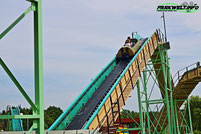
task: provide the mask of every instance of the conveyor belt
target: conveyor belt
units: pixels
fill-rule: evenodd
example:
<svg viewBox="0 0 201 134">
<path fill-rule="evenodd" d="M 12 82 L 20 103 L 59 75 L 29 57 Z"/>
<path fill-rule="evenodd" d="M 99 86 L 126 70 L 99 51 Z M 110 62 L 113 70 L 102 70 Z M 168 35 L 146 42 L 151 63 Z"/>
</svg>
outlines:
<svg viewBox="0 0 201 134">
<path fill-rule="evenodd" d="M 103 99 L 104 97 L 115 82 L 116 80 L 124 69 L 129 62 L 129 60 L 120 61 L 115 67 L 113 71 L 111 72 L 103 82 L 101 86 L 97 89 L 90 99 L 89 99 L 85 105 L 66 128 L 66 130 L 74 130 L 81 129 L 92 114 L 98 106 Z"/>
<path fill-rule="evenodd" d="M 87 129 L 91 129 L 95 130 L 100 126 L 104 126 L 106 122 L 106 116 L 110 119 L 116 119 L 118 115 L 112 116 L 111 118 L 112 114 L 105 115 L 111 111 L 111 103 L 117 103 L 117 99 L 119 103 L 120 110 L 125 103 L 123 103 L 124 99 L 126 101 L 129 95 L 133 88 L 133 84 L 135 85 L 139 76 L 138 73 L 142 71 L 151 56 L 157 47 L 157 39 L 158 37 L 157 32 L 153 34 L 148 38 L 143 39 L 139 36 L 137 39 L 141 40 L 142 47 L 136 52 L 134 60 L 132 57 L 129 61 L 117 61 L 117 56 L 112 60 L 100 74 L 98 74 L 94 81 L 92 81 L 76 100 L 68 107 L 65 111 L 52 125 L 48 130 L 70 130 Z M 119 100 L 119 95 L 123 96 Z M 108 100 L 112 97 L 112 102 Z M 129 65 L 126 69 L 126 67 L 129 63 Z M 117 107 L 115 105 L 114 109 Z M 123 89 L 119 88 L 123 87 Z"/>
</svg>

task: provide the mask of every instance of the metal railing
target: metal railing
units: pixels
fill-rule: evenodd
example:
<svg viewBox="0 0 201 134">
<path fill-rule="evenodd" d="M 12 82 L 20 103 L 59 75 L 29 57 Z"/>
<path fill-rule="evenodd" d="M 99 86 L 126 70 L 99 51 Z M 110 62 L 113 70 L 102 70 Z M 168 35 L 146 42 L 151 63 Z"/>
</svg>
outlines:
<svg viewBox="0 0 201 134">
<path fill-rule="evenodd" d="M 173 82 L 175 86 L 176 86 L 176 85 L 181 79 L 184 73 L 187 73 L 187 78 L 188 80 L 188 75 L 189 71 L 197 68 L 200 67 L 200 62 L 195 62 L 197 63 L 194 63 L 186 67 L 181 69 L 178 71 L 177 72 L 174 76 L 173 78 Z"/>
<path fill-rule="evenodd" d="M 165 40 L 165 36 L 161 31 L 160 29 L 157 29 L 157 33 L 161 42 L 167 42 Z"/>
</svg>

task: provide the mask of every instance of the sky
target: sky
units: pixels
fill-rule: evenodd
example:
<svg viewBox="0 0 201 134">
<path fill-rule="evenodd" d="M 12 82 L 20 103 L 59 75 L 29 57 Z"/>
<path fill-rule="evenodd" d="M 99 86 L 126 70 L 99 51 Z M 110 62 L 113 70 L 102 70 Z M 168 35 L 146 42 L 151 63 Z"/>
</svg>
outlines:
<svg viewBox="0 0 201 134">
<path fill-rule="evenodd" d="M 143 37 L 148 37 L 158 28 L 163 29 L 163 25 L 161 17 L 161 13 L 156 11 L 157 5 L 171 1 L 159 0 L 109 0 L 62 0 L 58 1 L 52 0 L 43 0 L 43 40 L 44 72 L 44 102 L 45 108 L 51 105 L 57 106 L 66 109 L 72 102 L 91 81 L 113 58 L 116 54 L 118 50 L 123 44 L 127 36 L 131 35 L 132 32 L 137 32 Z M 201 38 L 201 10 L 192 14 L 187 14 L 178 12 L 170 13 L 166 13 L 167 38 L 172 48 L 168 52 L 170 58 L 171 70 L 173 76 L 178 70 L 198 61 L 201 61 L 201 46 L 200 42 Z M 0 56 L 4 61 L 29 95 L 34 101 L 33 50 L 33 14 L 29 13 L 26 17 L 9 32 L 4 38 L 0 40 Z M 4 70 L 0 67 L 0 111 L 6 108 L 7 105 L 29 107 L 29 105 L 6 74 Z M 0 0 L 0 34 L 5 29 L 22 13 L 30 6 L 30 2 L 23 0 Z M 133 110 L 137 106 L 136 101 L 136 93 L 134 90 L 131 95 L 126 104 L 126 108 Z M 191 95 L 201 95 L 201 84 L 195 88 Z M 194 3 L 201 5 L 200 0 L 194 0 Z"/>
</svg>

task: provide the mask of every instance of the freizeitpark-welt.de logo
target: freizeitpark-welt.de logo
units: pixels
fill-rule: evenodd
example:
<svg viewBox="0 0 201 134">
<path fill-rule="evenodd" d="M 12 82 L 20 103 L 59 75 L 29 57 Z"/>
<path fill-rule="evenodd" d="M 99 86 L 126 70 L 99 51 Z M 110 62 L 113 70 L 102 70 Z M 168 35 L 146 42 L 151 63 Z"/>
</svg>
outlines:
<svg viewBox="0 0 201 134">
<path fill-rule="evenodd" d="M 176 11 L 184 13 L 193 13 L 197 11 L 198 11 L 199 7 L 198 5 L 192 2 L 183 2 L 182 4 L 172 3 L 165 3 L 161 4 L 157 7 L 157 11 L 168 12 L 176 12 Z"/>
</svg>

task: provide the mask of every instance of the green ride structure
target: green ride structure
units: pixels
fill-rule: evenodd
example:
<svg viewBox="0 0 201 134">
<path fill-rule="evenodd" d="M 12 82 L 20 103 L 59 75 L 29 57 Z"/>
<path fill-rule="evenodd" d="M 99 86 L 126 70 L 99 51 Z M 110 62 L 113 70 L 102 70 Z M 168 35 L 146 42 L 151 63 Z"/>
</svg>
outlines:
<svg viewBox="0 0 201 134">
<path fill-rule="evenodd" d="M 174 81 L 171 75 L 168 55 L 167 51 L 170 49 L 169 42 L 165 42 L 164 37 L 160 30 L 156 30 L 150 37 L 144 39 L 138 34 L 134 35 L 132 39 L 138 39 L 141 43 L 141 47 L 137 46 L 137 50 L 132 50 L 138 42 L 134 45 L 134 47 L 127 50 L 128 47 L 123 46 L 119 51 L 117 55 L 95 78 L 87 87 L 53 124 L 49 129 L 49 131 L 56 130 L 73 130 L 86 129 L 95 130 L 92 132 L 113 133 L 117 131 L 139 131 L 139 133 L 182 133 L 192 133 L 192 123 L 188 124 L 184 117 L 184 113 L 179 110 L 182 104 L 186 101 L 189 106 L 188 97 L 191 92 L 201 79 L 201 69 L 199 62 L 177 72 Z M 117 129 L 118 125 L 115 121 L 119 119 L 121 124 L 120 113 L 131 92 L 136 85 L 138 99 L 137 97 L 140 122 L 137 128 Z M 131 59 L 119 59 L 124 53 L 128 53 Z M 157 98 L 154 94 L 154 90 L 158 90 L 161 94 Z M 187 112 L 191 112 L 189 108 Z M 123 53 L 119 54 L 119 52 Z"/>
<path fill-rule="evenodd" d="M 44 104 L 43 99 L 44 101 L 43 94 L 43 53 L 42 32 L 42 1 L 40 0 L 26 0 L 29 1 L 31 6 L 21 15 L 7 28 L 0 34 L 0 40 L 12 29 L 29 13 L 32 11 L 33 13 L 33 22 L 34 28 L 33 26 L 34 32 L 34 75 L 35 95 L 35 102 L 33 102 L 31 98 L 28 95 L 22 86 L 15 77 L 5 63 L 1 57 L 0 58 L 0 64 L 5 71 L 6 73 L 15 85 L 26 100 L 30 105 L 33 110 L 33 115 L 0 115 L 0 119 L 31 119 L 33 120 L 33 124 L 28 133 L 29 133 L 33 130 L 35 130 L 37 134 L 44 134 Z"/>
<path fill-rule="evenodd" d="M 142 134 L 163 133 L 174 134 L 193 133 L 189 101 L 188 97 L 197 84 L 201 81 L 201 66 L 198 62 L 178 71 L 174 78 L 172 75 L 170 69 L 170 59 L 168 56 L 168 51 L 170 47 L 163 34 L 158 28 L 156 31 L 147 38 L 143 38 L 138 34 L 133 34 L 132 38 L 135 45 L 133 47 L 127 46 L 123 46 L 117 54 L 83 91 L 75 100 L 60 116 L 51 126 L 46 133 L 68 132 L 76 130 L 91 130 L 90 133 L 114 133 L 117 131 L 127 132 L 132 131 L 137 131 Z M 43 95 L 43 69 L 42 46 L 42 13 L 41 0 L 28 0 L 32 5 L 15 21 L 4 31 L 0 35 L 0 40 L 20 21 L 31 11 L 33 11 L 34 17 L 34 53 L 35 101 L 34 103 L 6 65 L 4 61 L 0 58 L 0 64 L 5 71 L 33 109 L 33 115 L 0 115 L 0 119 L 33 119 L 33 125 L 27 133 L 34 131 L 38 134 L 44 134 L 44 118 Z M 140 121 L 135 128 L 118 129 L 118 125 L 121 124 L 121 119 L 120 114 L 132 90 L 136 90 L 137 96 L 136 101 L 138 104 L 139 119 Z M 187 112 L 181 111 L 180 108 L 185 102 L 188 107 Z M 189 113 L 189 121 L 185 121 L 185 113 Z M 119 124 L 115 123 L 118 118 Z M 157 91 L 159 94 L 155 95 Z"/>
<path fill-rule="evenodd" d="M 23 129 L 22 120 L 20 119 L 13 119 L 10 121 L 9 119 L 7 123 L 8 129 L 10 131 L 23 131 Z M 12 115 L 20 115 L 20 107 L 19 106 L 15 107 L 11 106 L 7 106 L 7 114 Z"/>
</svg>

